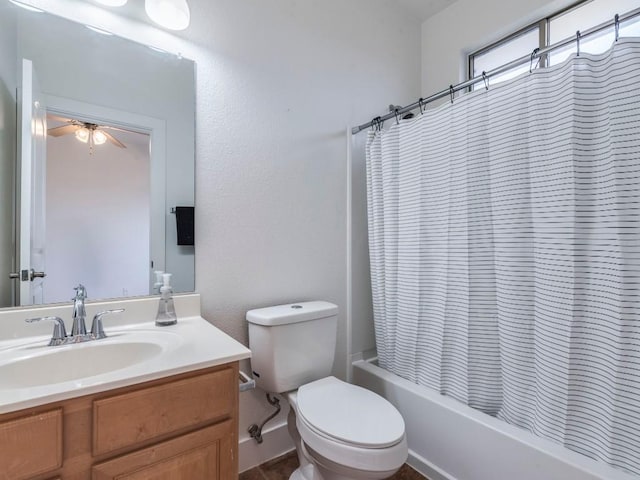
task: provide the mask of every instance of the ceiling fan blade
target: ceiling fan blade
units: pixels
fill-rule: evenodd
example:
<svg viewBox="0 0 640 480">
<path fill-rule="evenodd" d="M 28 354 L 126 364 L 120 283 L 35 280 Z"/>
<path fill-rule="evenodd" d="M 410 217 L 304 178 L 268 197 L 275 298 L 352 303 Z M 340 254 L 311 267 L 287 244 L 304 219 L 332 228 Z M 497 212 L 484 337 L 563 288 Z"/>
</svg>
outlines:
<svg viewBox="0 0 640 480">
<path fill-rule="evenodd" d="M 121 142 L 109 133 L 101 129 L 102 131 L 110 142 L 116 146 L 120 148 L 126 148 L 126 146 Z"/>
<path fill-rule="evenodd" d="M 58 121 L 67 123 L 72 121 L 72 119 L 65 117 L 59 116 L 51 113 L 47 113 L 47 118 L 50 120 Z"/>
<path fill-rule="evenodd" d="M 82 127 L 78 125 L 64 125 L 58 127 L 50 128 L 47 132 L 49 136 L 57 137 L 69 134 L 75 132 Z"/>
</svg>

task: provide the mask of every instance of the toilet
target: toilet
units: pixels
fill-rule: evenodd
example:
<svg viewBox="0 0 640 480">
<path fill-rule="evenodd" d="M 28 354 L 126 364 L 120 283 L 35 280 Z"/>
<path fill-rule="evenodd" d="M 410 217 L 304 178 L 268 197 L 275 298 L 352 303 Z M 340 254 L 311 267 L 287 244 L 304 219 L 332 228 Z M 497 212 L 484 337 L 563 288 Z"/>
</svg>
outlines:
<svg viewBox="0 0 640 480">
<path fill-rule="evenodd" d="M 371 480 L 388 478 L 398 470 L 407 459 L 408 451 L 403 418 L 392 404 L 372 391 L 347 383 L 331 376 L 336 340 L 338 307 L 323 300 L 256 309 L 247 312 L 246 318 L 249 324 L 249 340 L 252 353 L 251 365 L 257 385 L 267 392 L 285 395 L 291 406 L 288 419 L 288 428 L 297 450 L 300 466 L 291 476 L 290 480 Z"/>
</svg>

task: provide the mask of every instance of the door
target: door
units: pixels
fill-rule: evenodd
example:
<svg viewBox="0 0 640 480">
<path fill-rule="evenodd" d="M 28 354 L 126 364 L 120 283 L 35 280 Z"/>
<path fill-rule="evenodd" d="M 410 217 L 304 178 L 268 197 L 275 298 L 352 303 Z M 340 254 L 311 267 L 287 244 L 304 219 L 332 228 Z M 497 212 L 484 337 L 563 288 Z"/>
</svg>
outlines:
<svg viewBox="0 0 640 480">
<path fill-rule="evenodd" d="M 23 59 L 22 64 L 21 86 L 18 96 L 18 130 L 19 168 L 18 223 L 17 257 L 19 264 L 19 305 L 43 304 L 45 267 L 45 214 L 46 148 L 46 110 L 31 60 Z"/>
</svg>

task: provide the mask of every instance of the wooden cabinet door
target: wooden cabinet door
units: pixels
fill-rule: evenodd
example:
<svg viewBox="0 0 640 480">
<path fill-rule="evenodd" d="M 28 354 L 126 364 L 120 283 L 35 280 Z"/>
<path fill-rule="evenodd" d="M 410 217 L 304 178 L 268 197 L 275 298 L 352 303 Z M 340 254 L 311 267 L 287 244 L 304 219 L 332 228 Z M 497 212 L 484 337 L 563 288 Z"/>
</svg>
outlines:
<svg viewBox="0 0 640 480">
<path fill-rule="evenodd" d="M 54 471 L 62 466 L 63 458 L 63 412 L 60 408 L 49 411 L 28 415 L 6 421 L 0 421 L 0 480 L 20 480 Z"/>
<path fill-rule="evenodd" d="M 232 420 L 223 422 L 158 444 L 93 466 L 91 480 L 226 480 L 237 478 L 236 463 L 233 457 L 232 443 L 235 439 Z"/>
</svg>

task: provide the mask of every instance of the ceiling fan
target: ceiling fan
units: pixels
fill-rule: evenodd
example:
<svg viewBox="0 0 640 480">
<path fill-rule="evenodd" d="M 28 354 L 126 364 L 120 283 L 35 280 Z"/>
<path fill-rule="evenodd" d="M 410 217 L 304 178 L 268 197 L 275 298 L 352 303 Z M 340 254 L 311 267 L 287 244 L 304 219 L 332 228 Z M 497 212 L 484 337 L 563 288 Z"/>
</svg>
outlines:
<svg viewBox="0 0 640 480">
<path fill-rule="evenodd" d="M 108 130 L 127 132 L 126 130 L 115 127 L 88 122 L 81 121 L 69 118 L 60 117 L 52 114 L 48 114 L 49 119 L 66 123 L 60 126 L 49 128 L 47 134 L 53 137 L 58 137 L 74 133 L 77 140 L 83 143 L 88 143 L 91 151 L 94 145 L 102 145 L 108 141 L 112 144 L 119 148 L 127 148 L 124 144 L 107 131 Z"/>
</svg>

